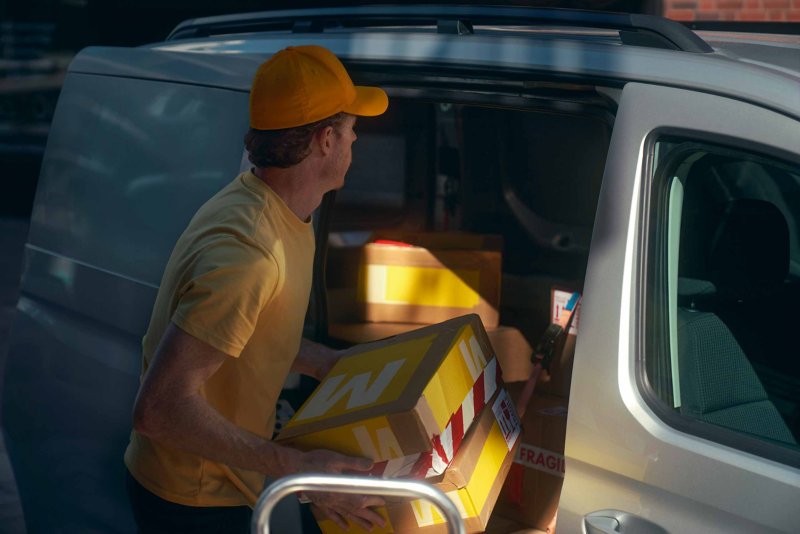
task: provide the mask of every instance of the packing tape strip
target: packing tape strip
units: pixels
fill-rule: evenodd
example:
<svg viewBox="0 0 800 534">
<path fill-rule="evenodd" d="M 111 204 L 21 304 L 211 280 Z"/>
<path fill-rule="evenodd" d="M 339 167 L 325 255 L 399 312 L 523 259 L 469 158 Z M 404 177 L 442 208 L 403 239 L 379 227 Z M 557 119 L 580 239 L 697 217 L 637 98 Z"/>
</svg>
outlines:
<svg viewBox="0 0 800 534">
<path fill-rule="evenodd" d="M 402 478 L 421 479 L 439 475 L 448 467 L 473 421 L 496 391 L 502 379 L 502 371 L 495 356 L 485 367 L 457 410 L 450 418 L 442 434 L 433 436 L 432 441 L 433 450 L 386 461 L 376 462 L 368 475 L 384 478 Z"/>
<path fill-rule="evenodd" d="M 423 479 L 439 475 L 449 466 L 465 435 L 474 420 L 494 394 L 502 379 L 502 370 L 494 357 L 485 367 L 456 412 L 450 417 L 442 435 L 434 435 L 432 439 L 433 450 L 375 463 L 369 472 L 346 471 L 345 474 L 386 478 L 398 478 Z M 301 503 L 311 502 L 305 494 L 301 492 L 298 496 Z"/>
</svg>

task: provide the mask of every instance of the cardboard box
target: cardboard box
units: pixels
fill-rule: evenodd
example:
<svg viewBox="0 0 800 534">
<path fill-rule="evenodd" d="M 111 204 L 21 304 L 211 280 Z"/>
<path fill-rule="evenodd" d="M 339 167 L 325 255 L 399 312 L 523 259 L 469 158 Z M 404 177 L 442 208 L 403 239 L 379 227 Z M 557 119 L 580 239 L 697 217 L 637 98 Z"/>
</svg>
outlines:
<svg viewBox="0 0 800 534">
<path fill-rule="evenodd" d="M 497 326 L 499 322 L 502 246 L 502 237 L 449 233 L 375 232 L 364 247 L 359 270 L 357 297 L 360 320 L 370 322 L 390 322 L 432 324 L 469 313 L 479 314 L 485 326 Z"/>
<path fill-rule="evenodd" d="M 509 395 L 502 387 L 489 401 L 466 435 L 452 463 L 440 478 L 428 481 L 447 495 L 459 511 L 468 533 L 484 532 L 519 444 L 521 429 L 520 421 Z M 428 501 L 414 500 L 401 500 L 376 510 L 388 522 L 383 530 L 376 528 L 373 533 L 405 533 L 446 534 L 447 524 L 435 508 Z M 323 534 L 340 534 L 344 532 L 330 520 L 318 513 L 317 518 Z M 351 522 L 349 533 L 360 533 L 365 531 Z"/>
<path fill-rule="evenodd" d="M 580 302 L 579 302 L 568 334 L 556 347 L 556 354 L 561 355 L 553 359 L 550 368 L 550 380 L 537 386 L 537 391 L 566 398 L 569 397 L 580 314 Z M 561 313 L 572 294 L 573 290 L 556 287 L 552 287 L 551 292 L 551 323 L 557 322 Z"/>
<path fill-rule="evenodd" d="M 533 348 L 521 331 L 516 328 L 502 325 L 494 327 L 486 327 L 485 329 L 503 372 L 503 380 L 507 382 L 526 381 L 533 371 L 533 364 L 531 358 Z M 339 341 L 356 344 L 371 342 L 402 333 L 418 329 L 420 325 L 407 323 L 351 323 L 349 324 L 333 324 L 329 326 L 329 337 Z"/>
<path fill-rule="evenodd" d="M 523 524 L 501 516 L 497 514 L 493 514 L 483 534 L 542 534 L 543 531 L 529 527 Z"/>
<path fill-rule="evenodd" d="M 493 350 L 479 317 L 473 314 L 375 342 L 351 347 L 325 379 L 279 434 L 277 442 L 306 451 L 323 448 L 349 455 L 370 457 L 377 463 L 371 474 L 385 478 L 396 477 L 425 478 L 441 474 L 452 459 L 472 421 L 497 389 L 501 375 Z"/>
<path fill-rule="evenodd" d="M 532 397 L 522 420 L 525 431 L 520 447 L 514 460 L 514 465 L 508 476 L 496 508 L 496 514 L 506 517 L 541 530 L 546 530 L 557 511 L 560 494 L 566 469 L 564 455 L 564 448 L 566 433 L 568 400 L 548 395 L 542 395 L 537 391 Z M 513 400 L 518 397 L 524 384 L 511 384 L 506 386 Z"/>
</svg>

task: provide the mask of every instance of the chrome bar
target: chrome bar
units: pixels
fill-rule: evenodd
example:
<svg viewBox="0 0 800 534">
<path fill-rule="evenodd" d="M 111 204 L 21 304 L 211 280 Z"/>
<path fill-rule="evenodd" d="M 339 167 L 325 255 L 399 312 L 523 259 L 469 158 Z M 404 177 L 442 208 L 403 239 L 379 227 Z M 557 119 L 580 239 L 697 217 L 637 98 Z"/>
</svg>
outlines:
<svg viewBox="0 0 800 534">
<path fill-rule="evenodd" d="M 285 477 L 274 482 L 261 495 L 255 507 L 251 523 L 251 534 L 269 534 L 269 519 L 275 506 L 281 499 L 298 491 L 319 491 L 387 496 L 423 499 L 433 504 L 445 519 L 450 534 L 467 534 L 456 506 L 439 490 L 422 482 L 402 480 L 387 480 L 373 478 L 333 475 L 300 474 Z"/>
</svg>

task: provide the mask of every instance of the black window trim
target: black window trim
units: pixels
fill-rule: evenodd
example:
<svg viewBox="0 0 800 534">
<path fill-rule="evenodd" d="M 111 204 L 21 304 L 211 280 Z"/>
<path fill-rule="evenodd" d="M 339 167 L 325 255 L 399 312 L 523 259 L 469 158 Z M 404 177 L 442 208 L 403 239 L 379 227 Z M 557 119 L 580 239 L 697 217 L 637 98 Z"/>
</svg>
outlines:
<svg viewBox="0 0 800 534">
<path fill-rule="evenodd" d="M 797 154 L 788 154 L 769 146 L 726 135 L 679 128 L 655 128 L 645 139 L 638 214 L 640 223 L 637 238 L 637 256 L 636 287 L 634 309 L 635 325 L 634 348 L 636 385 L 643 400 L 658 418 L 674 430 L 768 460 L 800 469 L 800 452 L 780 445 L 682 415 L 671 408 L 660 398 L 650 383 L 646 367 L 646 354 L 652 350 L 653 342 L 647 328 L 648 321 L 652 320 L 653 288 L 648 289 L 655 277 L 654 267 L 649 260 L 656 252 L 659 224 L 665 219 L 656 220 L 660 212 L 652 208 L 664 200 L 667 180 L 662 176 L 654 176 L 656 142 L 665 137 L 680 137 L 688 142 L 707 143 L 751 154 L 760 159 L 781 158 L 775 163 L 800 159 Z"/>
</svg>

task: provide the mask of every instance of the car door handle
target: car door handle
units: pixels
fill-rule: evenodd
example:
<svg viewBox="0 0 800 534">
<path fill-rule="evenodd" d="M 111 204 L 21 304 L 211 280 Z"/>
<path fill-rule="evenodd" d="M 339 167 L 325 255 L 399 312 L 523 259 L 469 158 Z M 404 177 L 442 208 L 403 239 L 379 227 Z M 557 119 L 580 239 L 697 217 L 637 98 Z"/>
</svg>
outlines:
<svg viewBox="0 0 800 534">
<path fill-rule="evenodd" d="M 586 534 L 614 534 L 619 533 L 619 522 L 617 519 L 610 517 L 603 517 L 596 516 L 592 517 L 585 517 Z"/>
<path fill-rule="evenodd" d="M 584 516 L 584 530 L 585 534 L 670 534 L 665 529 L 650 521 L 633 514 L 617 510 L 604 510 L 591 513 Z"/>
</svg>

